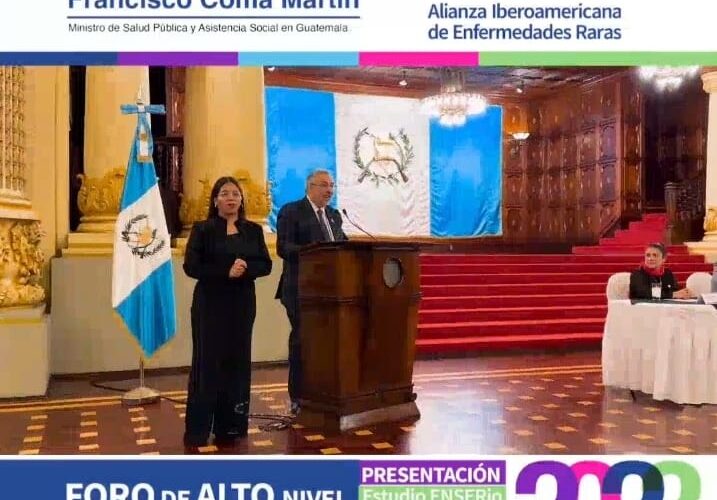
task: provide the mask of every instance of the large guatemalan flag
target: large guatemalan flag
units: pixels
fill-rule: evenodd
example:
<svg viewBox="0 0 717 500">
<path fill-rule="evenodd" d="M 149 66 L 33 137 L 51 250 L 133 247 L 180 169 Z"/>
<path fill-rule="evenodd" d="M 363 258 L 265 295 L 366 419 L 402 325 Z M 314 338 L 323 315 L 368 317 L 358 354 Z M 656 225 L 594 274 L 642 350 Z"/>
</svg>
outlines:
<svg viewBox="0 0 717 500">
<path fill-rule="evenodd" d="M 418 99 L 342 94 L 310 90 L 270 87 L 265 92 L 268 159 L 268 176 L 272 186 L 272 208 L 268 224 L 274 229 L 278 211 L 284 203 L 300 198 L 304 193 L 306 176 L 312 169 L 321 168 L 332 172 L 337 184 L 332 205 L 345 210 L 359 226 L 376 235 L 456 237 L 501 234 L 501 180 L 502 108 L 490 105 L 484 114 L 470 118 L 462 127 L 448 128 L 422 114 Z M 361 234 L 348 223 L 343 226 L 347 233 Z"/>
<path fill-rule="evenodd" d="M 176 311 L 170 241 L 152 157 L 153 142 L 147 113 L 164 113 L 164 106 L 145 106 L 139 105 L 122 105 L 122 112 L 126 114 L 137 114 L 137 125 L 132 145 L 118 219 L 116 224 L 114 241 L 112 306 L 119 314 L 130 332 L 138 341 L 145 355 L 152 356 L 159 348 L 173 337 L 176 331 Z"/>
</svg>

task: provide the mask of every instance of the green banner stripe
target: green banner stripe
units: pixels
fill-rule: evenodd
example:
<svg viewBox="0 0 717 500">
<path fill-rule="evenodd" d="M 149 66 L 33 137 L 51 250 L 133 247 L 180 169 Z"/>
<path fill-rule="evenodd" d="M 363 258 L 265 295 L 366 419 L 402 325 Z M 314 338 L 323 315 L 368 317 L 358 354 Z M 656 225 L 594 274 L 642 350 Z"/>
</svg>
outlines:
<svg viewBox="0 0 717 500">
<path fill-rule="evenodd" d="M 480 52 L 480 66 L 528 66 L 532 65 L 555 66 L 561 65 L 584 66 L 624 66 L 647 65 L 717 65 L 717 52 Z"/>
<path fill-rule="evenodd" d="M 368 486 L 364 485 L 359 487 L 359 500 L 478 500 L 482 499 L 493 500 L 506 500 L 506 486 L 485 486 L 481 485 L 471 486 L 466 485 L 418 486 L 392 485 Z"/>
</svg>

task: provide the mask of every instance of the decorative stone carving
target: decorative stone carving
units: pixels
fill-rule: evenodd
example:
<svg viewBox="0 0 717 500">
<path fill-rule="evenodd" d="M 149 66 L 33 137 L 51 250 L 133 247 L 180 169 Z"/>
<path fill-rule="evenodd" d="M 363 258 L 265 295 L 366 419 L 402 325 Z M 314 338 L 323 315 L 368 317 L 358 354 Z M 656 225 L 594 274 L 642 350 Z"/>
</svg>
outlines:
<svg viewBox="0 0 717 500">
<path fill-rule="evenodd" d="M 41 303 L 45 297 L 44 289 L 39 284 L 44 257 L 39 245 L 43 235 L 38 221 L 27 221 L 4 219 L 0 221 L 0 307 L 34 305 Z"/>
<path fill-rule="evenodd" d="M 44 258 L 39 246 L 43 235 L 38 222 L 27 218 L 20 219 L 5 214 L 5 218 L 0 219 L 0 307 L 34 305 L 42 303 L 45 297 L 44 289 L 39 284 Z M 26 190 L 25 134 L 25 98 L 24 94 L 25 76 L 25 69 L 21 67 L 0 67 L 0 202 L 6 207 L 14 207 L 29 206 Z"/>
<path fill-rule="evenodd" d="M 239 182 L 244 194 L 244 202 L 247 218 L 259 222 L 265 221 L 268 216 L 271 204 L 270 186 L 268 182 L 263 186 L 253 181 L 247 170 L 238 170 L 231 175 Z M 183 228 L 189 228 L 196 222 L 206 219 L 209 209 L 211 192 L 214 182 L 206 177 L 199 181 L 202 185 L 200 195 L 194 198 L 182 197 L 179 213 Z"/>
<path fill-rule="evenodd" d="M 90 231 L 112 231 L 114 221 L 119 213 L 122 194 L 126 172 L 126 168 L 121 167 L 109 171 L 101 178 L 90 178 L 83 174 L 77 175 L 82 184 L 78 194 L 78 207 L 82 214 L 81 223 L 77 231 L 83 232 Z"/>
<path fill-rule="evenodd" d="M 0 67 L 0 194 L 6 198 L 24 199 L 26 195 L 25 190 L 25 135 L 24 112 L 25 103 L 24 92 L 24 85 L 25 69 L 20 67 Z"/>
<path fill-rule="evenodd" d="M 234 177 L 238 180 L 244 193 L 245 201 L 245 206 L 247 218 L 256 221 L 264 221 L 268 216 L 271 206 L 271 200 L 270 185 L 268 181 L 263 186 L 253 181 L 247 170 L 239 170 L 234 173 Z"/>
<path fill-rule="evenodd" d="M 212 185 L 207 177 L 198 181 L 203 185 L 199 196 L 195 198 L 191 198 L 181 195 L 181 202 L 179 212 L 179 216 L 184 228 L 190 228 L 195 222 L 203 220 L 207 218 L 209 207 L 211 191 Z"/>
<path fill-rule="evenodd" d="M 705 216 L 703 228 L 708 233 L 717 232 L 717 207 L 709 207 Z"/>
</svg>

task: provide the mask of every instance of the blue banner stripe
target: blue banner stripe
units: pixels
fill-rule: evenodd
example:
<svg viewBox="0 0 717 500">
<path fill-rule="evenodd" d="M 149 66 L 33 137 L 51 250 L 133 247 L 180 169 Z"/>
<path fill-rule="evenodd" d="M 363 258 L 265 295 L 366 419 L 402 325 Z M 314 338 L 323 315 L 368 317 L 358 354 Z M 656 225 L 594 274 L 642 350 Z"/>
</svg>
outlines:
<svg viewBox="0 0 717 500">
<path fill-rule="evenodd" d="M 272 206 L 268 221 L 271 228 L 275 230 L 278 211 L 285 203 L 299 199 L 305 195 L 306 177 L 311 171 L 319 168 L 329 171 L 335 179 L 336 173 L 335 119 L 334 95 L 328 92 L 272 87 L 268 87 L 265 92 L 266 108 L 267 150 L 268 165 L 267 174 L 271 187 Z M 331 202 L 334 207 L 336 196 Z"/>
<path fill-rule="evenodd" d="M 360 478 L 360 462 L 356 460 L 318 460 L 300 459 L 284 460 L 235 458 L 222 460 L 206 460 L 201 458 L 193 460 L 161 459 L 157 460 L 131 460 L 127 459 L 87 460 L 70 459 L 60 460 L 0 460 L 0 472 L 3 478 L 2 499 L 27 499 L 68 500 L 74 498 L 110 498 L 110 484 L 127 485 L 130 494 L 127 498 L 152 499 L 192 499 L 206 498 L 234 500 L 256 498 L 260 500 L 308 499 L 323 500 L 358 500 Z M 178 491 L 186 491 L 186 495 L 179 495 Z M 134 436 L 126 436 L 133 441 Z"/>
<path fill-rule="evenodd" d="M 118 53 L 112 52 L 0 52 L 0 65 L 33 65 L 37 66 L 48 65 L 54 66 L 75 65 L 116 65 L 118 60 Z"/>
<path fill-rule="evenodd" d="M 358 66 L 359 62 L 359 54 L 350 52 L 241 52 L 239 55 L 239 66 Z"/>
<path fill-rule="evenodd" d="M 176 322 L 174 298 L 174 279 L 171 259 L 164 263 L 153 272 L 138 286 L 129 295 L 116 309 L 128 328 L 138 340 L 146 356 L 152 356 L 156 350 L 173 337 L 176 330 Z"/>
<path fill-rule="evenodd" d="M 431 235 L 439 237 L 464 237 L 502 234 L 501 213 L 502 185 L 502 107 L 490 105 L 484 114 L 470 118 L 462 127 L 444 127 L 435 120 L 430 121 L 430 184 L 431 206 Z"/>
<path fill-rule="evenodd" d="M 135 158 L 136 148 L 133 146 L 127 172 L 121 204 L 120 211 L 125 209 L 134 203 L 140 198 L 157 183 L 156 171 L 153 162 L 145 163 L 133 163 Z"/>
</svg>

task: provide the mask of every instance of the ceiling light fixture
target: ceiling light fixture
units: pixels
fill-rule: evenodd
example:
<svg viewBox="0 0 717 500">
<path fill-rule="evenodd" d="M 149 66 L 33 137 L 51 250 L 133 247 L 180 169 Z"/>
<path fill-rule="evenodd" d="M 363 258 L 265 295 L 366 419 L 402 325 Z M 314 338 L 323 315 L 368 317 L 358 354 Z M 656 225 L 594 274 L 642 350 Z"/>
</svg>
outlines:
<svg viewBox="0 0 717 500">
<path fill-rule="evenodd" d="M 644 80 L 652 83 L 659 91 L 673 91 L 680 87 L 684 82 L 697 74 L 700 68 L 699 66 L 672 67 L 673 66 L 646 66 L 639 68 L 639 75 Z"/>
<path fill-rule="evenodd" d="M 462 71 L 445 68 L 441 70 L 441 89 L 439 94 L 424 98 L 421 102 L 423 112 L 433 117 L 437 117 L 443 126 L 460 126 L 464 124 L 469 116 L 482 114 L 486 110 L 488 103 L 482 95 L 465 91 L 465 77 Z"/>
</svg>

